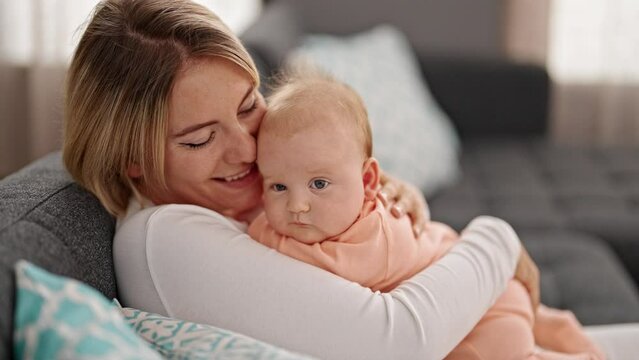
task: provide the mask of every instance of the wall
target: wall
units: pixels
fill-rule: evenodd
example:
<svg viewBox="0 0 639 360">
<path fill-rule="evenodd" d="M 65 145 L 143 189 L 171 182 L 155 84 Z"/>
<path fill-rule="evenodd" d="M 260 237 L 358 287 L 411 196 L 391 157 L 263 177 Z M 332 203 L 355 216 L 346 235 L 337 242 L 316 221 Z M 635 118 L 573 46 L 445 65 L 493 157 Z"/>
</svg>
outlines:
<svg viewBox="0 0 639 360">
<path fill-rule="evenodd" d="M 27 163 L 29 156 L 28 151 L 25 146 L 29 138 L 28 133 L 27 110 L 26 100 L 27 96 L 26 75 L 26 69 L 10 65 L 0 64 L 0 108 L 0 177 Z"/>
<path fill-rule="evenodd" d="M 503 21 L 504 27 L 502 31 L 504 42 L 504 50 L 508 57 L 515 60 L 543 65 L 547 62 L 549 25 L 550 0 L 506 0 L 503 7 L 504 17 Z"/>
<path fill-rule="evenodd" d="M 306 30 L 338 34 L 364 30 L 375 24 L 382 22 L 393 24 L 405 32 L 411 41 L 416 47 L 427 49 L 433 53 L 474 55 L 484 57 L 503 57 L 502 33 L 503 23 L 502 0 L 397 0 L 393 1 L 383 0 L 277 0 L 294 4 L 304 20 L 302 24 Z M 333 19 L 330 23 L 324 19 Z"/>
<path fill-rule="evenodd" d="M 0 118 L 0 178 L 18 169 L 33 160 L 52 151 L 60 148 L 62 133 L 62 89 L 65 72 L 64 66 L 40 66 L 29 68 L 23 65 L 4 64 L 0 63 Z"/>
</svg>

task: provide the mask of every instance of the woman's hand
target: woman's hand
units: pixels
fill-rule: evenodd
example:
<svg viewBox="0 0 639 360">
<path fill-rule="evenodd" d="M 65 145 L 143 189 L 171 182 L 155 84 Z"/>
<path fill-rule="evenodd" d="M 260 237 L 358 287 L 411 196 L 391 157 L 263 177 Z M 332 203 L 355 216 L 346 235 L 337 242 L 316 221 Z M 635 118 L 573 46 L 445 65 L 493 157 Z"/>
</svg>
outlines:
<svg viewBox="0 0 639 360">
<path fill-rule="evenodd" d="M 525 286 L 529 293 L 534 309 L 536 310 L 540 303 L 540 277 L 538 268 L 522 244 L 519 259 L 515 271 L 514 278 L 521 282 Z"/>
<path fill-rule="evenodd" d="M 398 218 L 406 214 L 410 217 L 415 236 L 419 236 L 424 229 L 430 218 L 427 205 L 422 192 L 417 188 L 410 184 L 388 175 L 382 171 L 380 177 L 380 182 L 381 188 L 379 194 L 380 199 L 386 207 L 391 206 L 391 213 Z"/>
</svg>

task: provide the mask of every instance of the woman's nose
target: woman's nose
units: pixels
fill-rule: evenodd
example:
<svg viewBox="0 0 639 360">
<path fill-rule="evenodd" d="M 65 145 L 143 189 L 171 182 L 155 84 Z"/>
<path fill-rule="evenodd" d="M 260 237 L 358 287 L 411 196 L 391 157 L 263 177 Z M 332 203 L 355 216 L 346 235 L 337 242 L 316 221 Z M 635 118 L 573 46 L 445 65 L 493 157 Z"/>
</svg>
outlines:
<svg viewBox="0 0 639 360">
<path fill-rule="evenodd" d="M 225 161 L 229 163 L 253 163 L 256 159 L 256 140 L 254 132 L 240 125 L 233 128 L 229 133 L 227 137 L 227 149 L 225 153 Z"/>
</svg>

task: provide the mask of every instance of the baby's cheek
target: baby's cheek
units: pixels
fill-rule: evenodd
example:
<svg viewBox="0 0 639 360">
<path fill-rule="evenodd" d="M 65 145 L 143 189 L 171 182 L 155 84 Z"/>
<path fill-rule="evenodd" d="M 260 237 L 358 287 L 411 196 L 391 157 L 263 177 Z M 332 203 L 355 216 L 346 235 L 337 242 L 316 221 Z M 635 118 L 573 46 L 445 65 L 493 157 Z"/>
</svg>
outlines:
<svg viewBox="0 0 639 360">
<path fill-rule="evenodd" d="M 355 207 L 345 203 L 343 206 L 332 206 L 324 211 L 324 223 L 326 225 L 324 230 L 328 232 L 330 236 L 334 236 L 343 232 L 349 228 L 357 218 L 359 215 L 360 206 Z"/>
<path fill-rule="evenodd" d="M 268 196 L 264 195 L 264 208 L 267 219 L 270 225 L 275 229 L 279 231 L 282 223 L 283 213 L 280 205 L 279 207 L 277 201 Z"/>
</svg>

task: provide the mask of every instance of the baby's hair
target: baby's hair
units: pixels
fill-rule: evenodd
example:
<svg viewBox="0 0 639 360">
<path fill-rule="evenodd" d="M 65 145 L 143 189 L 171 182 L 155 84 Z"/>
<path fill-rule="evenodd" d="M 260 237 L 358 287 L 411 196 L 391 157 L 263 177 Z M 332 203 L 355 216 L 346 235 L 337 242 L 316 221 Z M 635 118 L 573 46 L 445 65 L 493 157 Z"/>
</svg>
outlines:
<svg viewBox="0 0 639 360">
<path fill-rule="evenodd" d="M 296 65 L 290 65 L 283 71 L 274 77 L 271 93 L 267 99 L 268 110 L 261 126 L 261 131 L 268 131 L 275 130 L 279 134 L 289 136 L 313 124 L 303 121 L 301 116 L 289 116 L 306 110 L 309 103 L 324 102 L 326 113 L 336 112 L 349 121 L 362 145 L 363 153 L 367 158 L 372 156 L 372 134 L 365 105 L 362 99 L 351 87 L 309 63 L 297 61 Z"/>
</svg>

